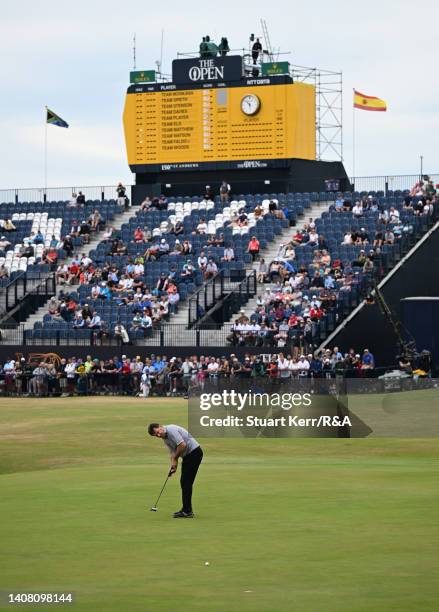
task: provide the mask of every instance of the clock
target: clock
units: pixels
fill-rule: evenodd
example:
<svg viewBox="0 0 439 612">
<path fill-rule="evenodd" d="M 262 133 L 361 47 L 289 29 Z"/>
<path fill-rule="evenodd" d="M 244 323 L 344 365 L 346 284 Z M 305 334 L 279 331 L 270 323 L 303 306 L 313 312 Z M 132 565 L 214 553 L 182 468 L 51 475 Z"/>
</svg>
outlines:
<svg viewBox="0 0 439 612">
<path fill-rule="evenodd" d="M 247 94 L 242 98 L 241 103 L 241 109 L 243 113 L 250 116 L 256 114 L 260 110 L 261 104 L 259 97 L 253 94 Z"/>
</svg>

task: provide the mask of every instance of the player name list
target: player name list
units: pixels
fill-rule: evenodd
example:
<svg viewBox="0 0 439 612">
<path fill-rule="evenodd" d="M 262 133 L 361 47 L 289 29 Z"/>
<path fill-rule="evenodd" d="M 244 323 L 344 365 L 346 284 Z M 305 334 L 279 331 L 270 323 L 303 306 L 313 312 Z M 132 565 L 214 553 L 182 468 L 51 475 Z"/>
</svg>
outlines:
<svg viewBox="0 0 439 612">
<path fill-rule="evenodd" d="M 165 92 L 160 95 L 160 115 L 159 119 L 161 128 L 161 148 L 163 152 L 181 150 L 181 151 L 190 150 L 194 145 L 198 143 L 199 138 L 197 133 L 200 126 L 200 109 L 195 91 L 177 92 Z"/>
</svg>

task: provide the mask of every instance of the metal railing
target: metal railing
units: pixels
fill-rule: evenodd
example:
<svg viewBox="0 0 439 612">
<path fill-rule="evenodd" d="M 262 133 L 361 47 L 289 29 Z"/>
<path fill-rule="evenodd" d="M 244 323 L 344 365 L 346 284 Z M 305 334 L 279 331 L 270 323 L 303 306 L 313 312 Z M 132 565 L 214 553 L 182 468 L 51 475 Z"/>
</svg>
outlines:
<svg viewBox="0 0 439 612">
<path fill-rule="evenodd" d="M 42 187 L 32 188 L 22 188 L 0 189 L 0 202 L 47 201 L 63 201 L 70 200 L 73 193 L 83 192 L 87 200 L 100 200 L 117 198 L 116 185 L 105 186 L 75 186 L 46 188 Z M 410 189 L 426 174 L 414 173 L 405 175 L 385 175 L 350 177 L 350 181 L 356 191 L 382 191 L 386 193 L 390 190 L 401 190 Z M 428 173 L 435 184 L 439 183 L 439 173 Z M 134 185 L 125 185 L 128 196 L 131 200 L 131 189 Z M 200 182 L 200 195 L 204 187 L 204 183 Z M 321 176 L 322 183 L 325 179 L 336 177 Z M 233 188 L 236 192 L 237 185 Z"/>
<path fill-rule="evenodd" d="M 386 196 L 389 191 L 403 190 L 409 190 L 425 175 L 417 174 L 411 174 L 409 175 L 389 175 L 379 176 L 351 177 L 350 180 L 353 191 L 382 191 Z M 430 177 L 435 185 L 439 182 L 439 174 L 429 174 Z"/>
<path fill-rule="evenodd" d="M 1 321 L 0 326 L 4 328 L 15 327 L 17 323 L 23 322 L 52 296 L 56 295 L 56 282 L 54 273 L 47 273 L 43 274 L 38 278 L 27 278 L 25 273 L 15 279 L 5 288 L 5 292 L 0 294 L 0 298 L 4 297 L 3 310 L 0 314 Z M 21 339 L 19 333 L 17 339 Z"/>
<path fill-rule="evenodd" d="M 204 283 L 202 287 L 189 299 L 188 308 L 188 327 L 192 327 L 218 300 L 222 299 L 224 292 L 224 272 L 221 270 L 213 277 Z"/>
<path fill-rule="evenodd" d="M 117 198 L 116 185 L 109 186 L 83 186 L 61 187 L 46 188 L 42 187 L 36 188 L 22 188 L 0 189 L 0 203 L 36 202 L 57 201 L 66 201 L 71 199 L 73 193 L 78 194 L 80 190 L 85 196 L 87 200 L 105 200 Z M 131 185 L 126 185 L 126 194 L 131 200 Z"/>
</svg>

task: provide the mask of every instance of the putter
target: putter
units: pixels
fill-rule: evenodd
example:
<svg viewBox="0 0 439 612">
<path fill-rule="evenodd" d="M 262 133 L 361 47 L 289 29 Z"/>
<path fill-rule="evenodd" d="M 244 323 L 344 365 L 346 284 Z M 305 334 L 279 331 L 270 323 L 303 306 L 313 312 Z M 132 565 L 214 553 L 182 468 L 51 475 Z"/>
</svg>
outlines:
<svg viewBox="0 0 439 612">
<path fill-rule="evenodd" d="M 171 475 L 171 471 L 169 471 L 169 472 L 164 483 L 156 502 L 156 504 L 152 507 L 151 507 L 150 511 L 155 512 L 159 511 L 158 510 L 157 506 L 161 496 L 164 490 L 168 480 Z"/>
</svg>

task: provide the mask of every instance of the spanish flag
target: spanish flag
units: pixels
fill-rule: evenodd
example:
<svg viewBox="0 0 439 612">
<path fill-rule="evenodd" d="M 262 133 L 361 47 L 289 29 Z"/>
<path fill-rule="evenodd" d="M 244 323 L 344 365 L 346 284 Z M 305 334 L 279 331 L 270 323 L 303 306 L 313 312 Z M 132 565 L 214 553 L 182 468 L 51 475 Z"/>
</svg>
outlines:
<svg viewBox="0 0 439 612">
<path fill-rule="evenodd" d="M 366 95 L 354 90 L 354 107 L 358 109 L 370 111 L 387 111 L 387 106 L 385 101 L 379 98 L 371 96 Z"/>
</svg>

